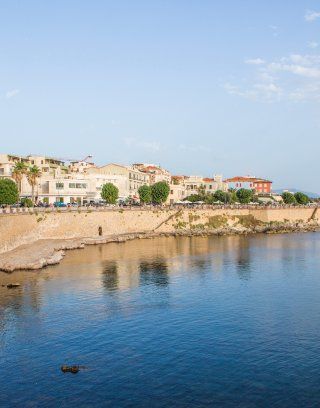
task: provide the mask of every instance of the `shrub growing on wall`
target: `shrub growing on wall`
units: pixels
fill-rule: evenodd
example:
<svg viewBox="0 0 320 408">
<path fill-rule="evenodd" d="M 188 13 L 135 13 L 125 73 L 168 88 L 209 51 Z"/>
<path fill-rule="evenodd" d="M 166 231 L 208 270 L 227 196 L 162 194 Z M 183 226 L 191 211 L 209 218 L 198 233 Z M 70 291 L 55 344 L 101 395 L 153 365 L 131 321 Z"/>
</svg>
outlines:
<svg viewBox="0 0 320 408">
<path fill-rule="evenodd" d="M 138 190 L 139 197 L 141 202 L 144 203 L 150 203 L 152 199 L 152 196 L 151 187 L 147 185 L 142 185 Z"/>
<path fill-rule="evenodd" d="M 118 199 L 119 194 L 119 190 L 118 189 L 114 184 L 110 183 L 107 183 L 103 185 L 101 195 L 102 199 L 103 199 L 109 204 L 115 204 L 117 199 Z"/>
<path fill-rule="evenodd" d="M 18 202 L 19 198 L 18 188 L 16 183 L 13 181 L 9 179 L 0 179 L 0 205 L 12 205 Z"/>
<path fill-rule="evenodd" d="M 152 185 L 151 190 L 152 197 L 152 201 L 155 203 L 160 204 L 164 203 L 167 199 L 169 195 L 170 190 L 169 185 L 165 182 L 163 180 Z"/>
</svg>

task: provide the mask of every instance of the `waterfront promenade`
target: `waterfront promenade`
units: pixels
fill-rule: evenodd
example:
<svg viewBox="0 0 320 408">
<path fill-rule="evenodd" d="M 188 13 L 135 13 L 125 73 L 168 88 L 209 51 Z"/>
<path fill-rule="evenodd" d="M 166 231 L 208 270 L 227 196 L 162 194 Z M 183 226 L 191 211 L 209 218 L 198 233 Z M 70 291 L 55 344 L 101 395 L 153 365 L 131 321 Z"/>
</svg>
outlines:
<svg viewBox="0 0 320 408">
<path fill-rule="evenodd" d="M 304 208 L 308 209 L 320 207 L 320 203 L 313 203 L 309 205 L 293 205 L 283 204 L 273 205 L 243 204 L 231 204 L 211 205 L 207 204 L 181 205 L 151 206 L 152 205 L 138 206 L 119 206 L 115 205 L 97 206 L 85 206 L 49 207 L 12 207 L 0 208 L 0 215 L 29 214 L 47 213 L 86 212 L 120 211 L 139 211 L 162 210 L 182 210 L 186 209 L 205 210 L 217 210 L 226 209 L 230 210 L 245 209 L 274 210 L 294 208 Z"/>
</svg>

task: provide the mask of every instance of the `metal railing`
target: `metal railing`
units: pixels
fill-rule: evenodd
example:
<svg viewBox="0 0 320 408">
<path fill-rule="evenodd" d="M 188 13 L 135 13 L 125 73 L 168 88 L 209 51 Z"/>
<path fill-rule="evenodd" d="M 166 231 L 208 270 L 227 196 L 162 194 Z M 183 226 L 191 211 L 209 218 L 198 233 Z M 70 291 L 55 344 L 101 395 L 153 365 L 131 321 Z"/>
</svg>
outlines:
<svg viewBox="0 0 320 408">
<path fill-rule="evenodd" d="M 208 209 L 212 210 L 237 209 L 252 209 L 267 210 L 305 208 L 312 209 L 319 208 L 320 204 L 316 203 L 309 205 L 296 205 L 280 204 L 268 205 L 224 204 L 218 205 L 202 204 L 194 205 L 190 204 L 186 205 L 171 205 L 155 206 L 151 205 L 139 206 L 93 206 L 78 206 L 56 207 L 12 207 L 8 206 L 4 208 L 0 208 L 0 215 L 27 214 L 60 213 L 66 213 L 71 212 L 86 213 L 108 211 L 115 211 L 119 212 L 128 211 L 171 210 L 188 209 L 196 209 L 203 210 Z"/>
</svg>

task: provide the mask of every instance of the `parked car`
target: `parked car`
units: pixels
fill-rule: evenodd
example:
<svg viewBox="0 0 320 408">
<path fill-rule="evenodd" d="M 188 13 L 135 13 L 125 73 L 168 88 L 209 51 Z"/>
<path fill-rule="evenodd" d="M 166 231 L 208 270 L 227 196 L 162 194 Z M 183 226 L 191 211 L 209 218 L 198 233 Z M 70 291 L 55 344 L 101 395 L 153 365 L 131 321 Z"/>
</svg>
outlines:
<svg viewBox="0 0 320 408">
<path fill-rule="evenodd" d="M 54 202 L 54 207 L 58 208 L 63 207 L 67 207 L 67 206 L 65 203 L 61 202 Z"/>
</svg>

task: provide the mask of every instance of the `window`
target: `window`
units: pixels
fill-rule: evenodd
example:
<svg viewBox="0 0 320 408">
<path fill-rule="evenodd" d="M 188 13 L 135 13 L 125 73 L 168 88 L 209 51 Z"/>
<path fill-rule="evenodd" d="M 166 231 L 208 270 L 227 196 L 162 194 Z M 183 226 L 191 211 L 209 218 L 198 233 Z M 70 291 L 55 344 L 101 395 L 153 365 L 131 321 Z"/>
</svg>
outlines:
<svg viewBox="0 0 320 408">
<path fill-rule="evenodd" d="M 0 168 L 0 175 L 3 175 L 4 173 L 4 168 Z"/>
<path fill-rule="evenodd" d="M 87 188 L 87 184 L 83 183 L 69 183 L 69 188 L 75 188 L 80 189 L 84 188 L 83 189 Z"/>
<path fill-rule="evenodd" d="M 63 189 L 64 189 L 64 183 L 59 182 L 57 183 L 56 184 L 56 189 L 60 190 Z"/>
</svg>

